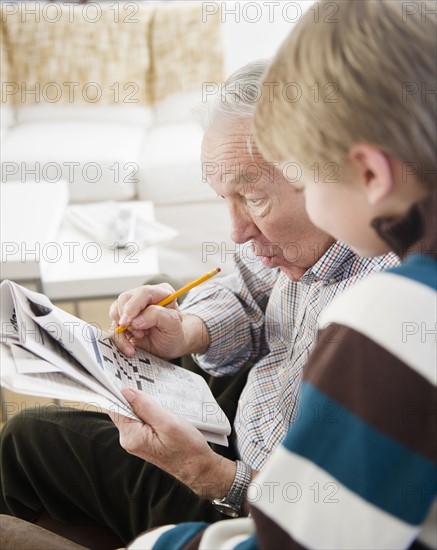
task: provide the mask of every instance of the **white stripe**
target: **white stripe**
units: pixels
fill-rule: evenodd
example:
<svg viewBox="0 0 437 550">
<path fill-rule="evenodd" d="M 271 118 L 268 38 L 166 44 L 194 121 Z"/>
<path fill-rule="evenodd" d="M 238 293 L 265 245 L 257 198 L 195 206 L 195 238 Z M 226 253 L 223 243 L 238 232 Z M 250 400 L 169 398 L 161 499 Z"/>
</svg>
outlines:
<svg viewBox="0 0 437 550">
<path fill-rule="evenodd" d="M 435 550 L 437 549 L 437 498 L 430 510 L 426 519 L 422 526 L 418 539 L 418 541 L 422 543 L 429 548 Z"/>
<path fill-rule="evenodd" d="M 349 327 L 368 337 L 412 368 L 432 384 L 437 385 L 437 368 L 436 364 L 437 348 L 437 296 L 435 291 L 427 286 L 391 273 L 382 273 L 373 275 L 356 286 L 347 290 L 333 301 L 320 316 L 319 327 L 322 328 L 333 322 Z"/>
<path fill-rule="evenodd" d="M 234 548 L 239 544 L 249 538 L 254 532 L 254 528 L 253 521 L 248 518 L 241 518 L 218 522 L 210 526 L 202 537 L 199 547 L 199 550 L 230 550 Z"/>
<path fill-rule="evenodd" d="M 418 528 L 401 521 L 365 501 L 323 470 L 308 460 L 279 446 L 272 458 L 251 485 L 249 494 L 251 503 L 274 521 L 297 542 L 306 547 L 314 549 L 346 549 L 381 550 L 408 547 L 417 536 Z"/>
</svg>

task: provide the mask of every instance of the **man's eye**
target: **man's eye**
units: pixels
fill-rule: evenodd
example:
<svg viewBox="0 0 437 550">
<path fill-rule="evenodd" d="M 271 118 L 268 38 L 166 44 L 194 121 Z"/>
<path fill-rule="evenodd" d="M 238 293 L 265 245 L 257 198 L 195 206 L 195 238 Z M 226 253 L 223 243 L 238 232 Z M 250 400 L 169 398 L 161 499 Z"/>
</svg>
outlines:
<svg viewBox="0 0 437 550">
<path fill-rule="evenodd" d="M 261 206 L 265 204 L 265 199 L 263 198 L 248 198 L 247 201 L 250 206 L 257 207 Z"/>
</svg>

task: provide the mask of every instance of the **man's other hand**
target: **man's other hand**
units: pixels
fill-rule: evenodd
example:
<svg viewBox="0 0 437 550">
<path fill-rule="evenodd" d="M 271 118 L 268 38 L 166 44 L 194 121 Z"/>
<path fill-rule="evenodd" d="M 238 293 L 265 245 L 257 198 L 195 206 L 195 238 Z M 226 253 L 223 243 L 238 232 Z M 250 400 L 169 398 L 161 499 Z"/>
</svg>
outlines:
<svg viewBox="0 0 437 550">
<path fill-rule="evenodd" d="M 200 432 L 185 419 L 168 412 L 157 403 L 142 392 L 131 388 L 127 388 L 121 391 L 142 423 L 117 414 L 113 412 L 108 413 L 120 432 L 120 444 L 126 451 L 155 465 L 173 476 L 183 483 L 199 496 L 206 499 L 222 498 L 228 493 L 235 477 L 236 469 L 236 463 L 213 452 Z"/>
</svg>

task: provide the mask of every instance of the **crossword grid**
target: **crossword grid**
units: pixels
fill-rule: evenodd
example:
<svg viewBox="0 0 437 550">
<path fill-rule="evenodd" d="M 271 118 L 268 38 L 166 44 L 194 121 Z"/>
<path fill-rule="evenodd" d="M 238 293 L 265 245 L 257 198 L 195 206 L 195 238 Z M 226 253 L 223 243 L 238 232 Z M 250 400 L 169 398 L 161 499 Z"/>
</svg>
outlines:
<svg viewBox="0 0 437 550">
<path fill-rule="evenodd" d="M 146 358 L 141 359 L 136 356 L 132 358 L 127 357 L 119 351 L 115 344 L 107 340 L 98 339 L 104 362 L 104 366 L 110 370 L 120 382 L 120 388 L 128 384 L 134 382 L 139 390 L 144 391 L 150 394 L 156 395 L 155 384 L 150 360 Z M 129 373 L 124 366 L 125 362 L 130 368 Z"/>
</svg>

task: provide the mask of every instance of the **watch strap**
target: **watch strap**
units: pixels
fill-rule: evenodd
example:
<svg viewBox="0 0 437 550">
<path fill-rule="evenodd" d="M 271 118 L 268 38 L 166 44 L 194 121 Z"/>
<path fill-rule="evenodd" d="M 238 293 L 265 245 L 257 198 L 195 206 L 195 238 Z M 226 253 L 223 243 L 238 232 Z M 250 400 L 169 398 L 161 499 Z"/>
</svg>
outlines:
<svg viewBox="0 0 437 550">
<path fill-rule="evenodd" d="M 213 504 L 220 512 L 233 517 L 238 517 L 240 514 L 242 505 L 245 499 L 248 487 L 251 481 L 252 475 L 252 471 L 249 465 L 237 459 L 236 464 L 236 472 L 234 480 L 227 496 L 222 499 L 217 499 L 213 500 Z"/>
<path fill-rule="evenodd" d="M 229 503 L 241 506 L 244 501 L 248 487 L 251 481 L 252 473 L 251 467 L 242 461 L 238 460 L 237 459 L 236 464 L 237 464 L 236 473 L 234 480 L 226 499 Z"/>
</svg>

